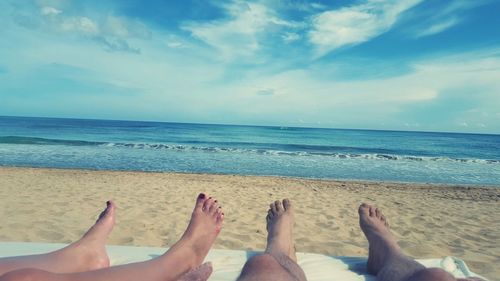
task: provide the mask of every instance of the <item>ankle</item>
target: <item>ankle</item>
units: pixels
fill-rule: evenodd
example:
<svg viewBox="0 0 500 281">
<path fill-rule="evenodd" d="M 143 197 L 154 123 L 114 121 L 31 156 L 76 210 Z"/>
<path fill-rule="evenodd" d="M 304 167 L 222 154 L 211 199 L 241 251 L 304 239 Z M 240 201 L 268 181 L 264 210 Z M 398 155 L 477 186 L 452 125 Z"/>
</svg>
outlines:
<svg viewBox="0 0 500 281">
<path fill-rule="evenodd" d="M 189 239 L 184 237 L 170 247 L 168 251 L 161 256 L 162 259 L 167 261 L 172 260 L 171 256 L 175 256 L 174 260 L 175 259 L 183 261 L 183 264 L 187 265 L 190 270 L 201 264 L 202 261 L 198 262 L 200 258 L 195 246 L 195 244 Z"/>
</svg>

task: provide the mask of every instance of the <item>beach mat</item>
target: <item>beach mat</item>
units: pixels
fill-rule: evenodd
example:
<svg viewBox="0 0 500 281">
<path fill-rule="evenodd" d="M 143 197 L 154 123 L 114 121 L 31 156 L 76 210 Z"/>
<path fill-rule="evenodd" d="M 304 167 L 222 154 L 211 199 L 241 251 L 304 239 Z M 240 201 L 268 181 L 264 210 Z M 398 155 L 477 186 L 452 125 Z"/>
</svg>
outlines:
<svg viewBox="0 0 500 281">
<path fill-rule="evenodd" d="M 369 275 L 366 271 L 366 257 L 353 257 L 331 256 L 309 253 L 297 253 L 298 263 L 305 271 L 308 281 L 332 281 L 336 280 L 351 281 L 376 281 L 375 276 Z M 212 281 L 234 281 L 238 276 L 245 262 L 251 257 L 260 253 L 253 251 L 225 250 L 214 249 L 210 251 L 205 261 L 211 261 L 214 269 L 213 273 L 209 280 Z M 111 261 L 111 265 L 118 265 L 142 261 L 157 257 L 165 252 L 166 248 L 122 246 L 107 246 L 107 250 Z M 25 255 L 45 253 L 59 249 L 65 246 L 65 244 L 39 243 L 15 242 L 0 242 L 0 257 Z M 462 260 L 452 257 L 444 257 L 446 258 L 424 259 L 417 260 L 427 267 L 439 267 L 449 272 L 456 277 L 481 277 L 470 271 L 467 266 Z"/>
</svg>

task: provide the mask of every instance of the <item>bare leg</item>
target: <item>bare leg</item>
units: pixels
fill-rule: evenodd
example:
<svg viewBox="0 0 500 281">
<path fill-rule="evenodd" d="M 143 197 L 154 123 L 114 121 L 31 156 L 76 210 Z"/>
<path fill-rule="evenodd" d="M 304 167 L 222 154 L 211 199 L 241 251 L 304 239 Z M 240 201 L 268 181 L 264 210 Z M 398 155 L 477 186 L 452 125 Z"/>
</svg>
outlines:
<svg viewBox="0 0 500 281">
<path fill-rule="evenodd" d="M 369 254 L 367 266 L 369 273 L 376 275 L 378 281 L 457 281 L 452 275 L 441 269 L 437 268 L 426 268 L 411 258 L 405 255 L 397 244 L 396 240 L 390 231 L 388 223 L 385 217 L 379 209 L 363 203 L 359 208 L 360 226 L 369 242 Z M 458 279 L 461 280 L 476 280 L 474 279 Z"/>
<path fill-rule="evenodd" d="M 79 272 L 104 268 L 109 266 L 109 259 L 106 252 L 105 245 L 108 237 L 113 228 L 115 221 L 115 204 L 108 200 L 106 209 L 102 212 L 94 225 L 85 233 L 81 239 L 73 243 L 62 249 L 50 253 L 37 255 L 0 258 L 0 275 L 7 272 L 23 268 L 34 268 L 59 273 Z"/>
<path fill-rule="evenodd" d="M 224 215 L 216 200 L 207 197 L 201 193 L 196 200 L 196 204 L 191 217 L 191 220 L 185 232 L 179 241 L 170 248 L 166 253 L 159 257 L 148 261 L 101 269 L 99 270 L 78 273 L 66 274 L 56 274 L 38 270 L 23 270 L 10 272 L 0 277 L 0 281 L 23 281 L 27 280 L 48 281 L 131 281 L 172 281 L 180 279 L 183 275 L 199 266 L 203 261 L 221 229 Z"/>
<path fill-rule="evenodd" d="M 293 213 L 293 208 L 291 203 L 287 198 L 283 202 L 279 201 L 271 203 L 266 220 L 267 220 L 267 228 L 268 234 L 266 250 L 264 254 L 251 258 L 245 265 L 239 278 L 238 281 L 267 281 L 307 281 L 303 271 L 296 262 L 295 250 L 293 240 L 293 226 L 294 222 Z"/>
</svg>

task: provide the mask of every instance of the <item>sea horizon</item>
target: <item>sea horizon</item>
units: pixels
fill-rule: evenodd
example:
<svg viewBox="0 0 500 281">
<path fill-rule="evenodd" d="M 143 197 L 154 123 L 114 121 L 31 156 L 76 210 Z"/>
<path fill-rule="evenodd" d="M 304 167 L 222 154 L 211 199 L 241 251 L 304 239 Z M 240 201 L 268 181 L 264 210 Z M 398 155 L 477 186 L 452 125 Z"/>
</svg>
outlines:
<svg viewBox="0 0 500 281">
<path fill-rule="evenodd" d="M 59 119 L 78 120 L 101 121 L 135 122 L 156 123 L 181 124 L 192 125 L 209 125 L 230 126 L 253 127 L 263 127 L 280 128 L 284 127 L 288 128 L 311 129 L 339 130 L 362 131 L 396 132 L 434 133 L 443 134 L 460 134 L 477 135 L 500 136 L 500 133 L 469 132 L 455 131 L 444 131 L 422 130 L 385 129 L 365 128 L 322 127 L 321 126 L 315 127 L 314 126 L 282 125 L 273 124 L 267 125 L 251 124 L 221 123 L 199 122 L 168 121 L 134 119 L 96 118 L 72 117 L 62 117 L 40 116 L 28 116 L 6 115 L 0 115 L 0 118 L 26 118 L 49 119 Z"/>
<path fill-rule="evenodd" d="M 448 184 L 483 186 L 500 186 L 500 135 L 439 132 L 426 132 L 269 126 L 208 124 L 167 122 L 39 117 L 0 117 L 0 166 L 9 166 L 109 170 L 223 174 L 288 177 L 313 179 Z"/>
</svg>

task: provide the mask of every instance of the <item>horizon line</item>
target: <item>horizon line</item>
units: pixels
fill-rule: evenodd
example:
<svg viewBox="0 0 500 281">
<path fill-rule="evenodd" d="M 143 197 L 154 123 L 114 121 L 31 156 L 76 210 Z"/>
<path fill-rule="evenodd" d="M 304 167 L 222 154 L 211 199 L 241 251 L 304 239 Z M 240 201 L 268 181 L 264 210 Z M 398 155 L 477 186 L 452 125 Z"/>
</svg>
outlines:
<svg viewBox="0 0 500 281">
<path fill-rule="evenodd" d="M 163 123 L 181 124 L 202 125 L 231 126 L 260 127 L 284 128 L 311 129 L 341 130 L 366 131 L 396 132 L 433 133 L 460 134 L 477 135 L 481 135 L 500 136 L 500 133 L 488 133 L 468 132 L 446 131 L 437 131 L 415 130 L 387 129 L 354 128 L 325 127 L 311 127 L 292 125 L 294 126 L 278 125 L 267 125 L 245 124 L 212 123 L 194 122 L 165 121 L 151 120 L 143 120 L 121 119 L 112 119 L 92 118 L 70 117 L 37 116 L 24 116 L 4 115 L 0 115 L 0 118 L 28 118 L 51 119 L 85 120 L 102 121 L 136 122 Z"/>
</svg>

